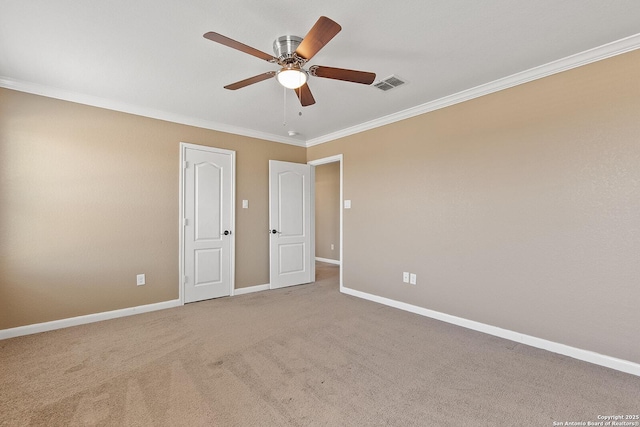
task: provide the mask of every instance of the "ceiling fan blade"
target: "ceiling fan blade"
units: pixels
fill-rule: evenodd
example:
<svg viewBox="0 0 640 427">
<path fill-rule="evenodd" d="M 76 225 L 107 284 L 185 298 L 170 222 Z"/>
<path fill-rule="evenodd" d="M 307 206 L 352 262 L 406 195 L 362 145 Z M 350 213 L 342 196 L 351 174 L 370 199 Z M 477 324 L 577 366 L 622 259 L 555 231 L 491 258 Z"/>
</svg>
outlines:
<svg viewBox="0 0 640 427">
<path fill-rule="evenodd" d="M 309 72 L 314 76 L 319 77 L 339 80 L 370 85 L 376 79 L 376 74 L 368 72 L 321 66 L 311 66 Z"/>
<path fill-rule="evenodd" d="M 251 47 L 239 42 L 217 33 L 213 32 L 208 32 L 204 34 L 204 37 L 210 40 L 224 45 L 259 58 L 269 62 L 275 62 L 278 60 L 271 55 Z"/>
<path fill-rule="evenodd" d="M 333 38 L 337 33 L 341 31 L 341 26 L 332 20 L 324 16 L 321 16 L 311 29 L 297 48 L 295 53 L 300 57 L 309 60 Z"/>
<path fill-rule="evenodd" d="M 266 80 L 272 77 L 276 74 L 273 70 L 265 73 L 248 78 L 228 85 L 223 88 L 231 90 L 236 90 L 247 86 L 256 83 Z"/>
<path fill-rule="evenodd" d="M 315 100 L 307 84 L 305 83 L 304 85 L 299 88 L 294 90 L 300 101 L 302 106 L 307 106 L 315 104 Z"/>
</svg>

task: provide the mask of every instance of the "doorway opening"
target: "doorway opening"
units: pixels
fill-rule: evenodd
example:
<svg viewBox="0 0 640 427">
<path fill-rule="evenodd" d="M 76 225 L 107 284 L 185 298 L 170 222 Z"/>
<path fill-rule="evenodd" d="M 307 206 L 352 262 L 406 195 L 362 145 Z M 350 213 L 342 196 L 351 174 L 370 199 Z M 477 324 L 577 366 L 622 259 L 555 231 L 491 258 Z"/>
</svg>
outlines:
<svg viewBox="0 0 640 427">
<path fill-rule="evenodd" d="M 339 284 L 341 292 L 343 288 L 343 190 L 343 157 L 341 153 L 340 155 L 310 161 L 307 163 L 315 167 L 315 249 L 316 255 L 315 260 L 319 267 L 323 265 L 327 268 L 316 268 L 317 274 L 327 270 L 339 269 Z M 316 280 L 322 279 L 316 275 Z"/>
</svg>

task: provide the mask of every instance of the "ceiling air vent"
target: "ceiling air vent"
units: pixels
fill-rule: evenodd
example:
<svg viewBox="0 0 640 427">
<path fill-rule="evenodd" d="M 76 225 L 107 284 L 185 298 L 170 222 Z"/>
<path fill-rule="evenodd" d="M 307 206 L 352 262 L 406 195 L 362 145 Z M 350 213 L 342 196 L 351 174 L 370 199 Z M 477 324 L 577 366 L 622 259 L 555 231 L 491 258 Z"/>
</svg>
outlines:
<svg viewBox="0 0 640 427">
<path fill-rule="evenodd" d="M 397 76 L 393 75 L 386 78 L 374 84 L 375 87 L 383 91 L 387 91 L 396 88 L 406 83 Z"/>
</svg>

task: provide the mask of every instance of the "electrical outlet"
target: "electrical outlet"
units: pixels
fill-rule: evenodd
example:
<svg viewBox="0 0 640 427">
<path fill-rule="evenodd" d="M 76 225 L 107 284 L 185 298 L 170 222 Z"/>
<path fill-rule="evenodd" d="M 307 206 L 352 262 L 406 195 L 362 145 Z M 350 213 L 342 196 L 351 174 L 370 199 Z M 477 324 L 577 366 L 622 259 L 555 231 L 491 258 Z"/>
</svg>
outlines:
<svg viewBox="0 0 640 427">
<path fill-rule="evenodd" d="M 138 274 L 136 278 L 137 284 L 137 286 L 145 285 L 146 283 L 146 281 L 145 274 Z"/>
<path fill-rule="evenodd" d="M 403 282 L 405 283 L 409 283 L 410 277 L 410 273 L 408 272 L 403 272 Z"/>
<path fill-rule="evenodd" d="M 331 244 L 331 250 L 334 250 L 334 244 Z"/>
<path fill-rule="evenodd" d="M 416 285 L 417 279 L 417 275 L 412 273 L 410 275 L 410 281 L 409 279 L 410 284 L 415 285 Z"/>
</svg>

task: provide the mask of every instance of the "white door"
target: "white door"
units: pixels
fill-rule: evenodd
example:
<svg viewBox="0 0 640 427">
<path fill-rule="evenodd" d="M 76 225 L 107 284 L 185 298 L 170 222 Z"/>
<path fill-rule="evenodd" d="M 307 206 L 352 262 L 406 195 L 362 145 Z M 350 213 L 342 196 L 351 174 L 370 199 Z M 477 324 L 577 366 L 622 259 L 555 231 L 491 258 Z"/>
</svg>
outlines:
<svg viewBox="0 0 640 427">
<path fill-rule="evenodd" d="M 235 162 L 235 152 L 181 143 L 183 166 L 183 273 L 184 303 L 231 295 L 233 287 L 233 246 L 234 240 L 233 229 Z"/>
<path fill-rule="evenodd" d="M 271 160 L 269 164 L 270 176 L 269 182 L 270 226 L 270 285 L 271 289 L 312 282 L 315 276 L 315 250 L 313 242 L 314 226 L 313 222 L 314 202 L 314 169 L 311 165 L 276 161 Z"/>
</svg>

